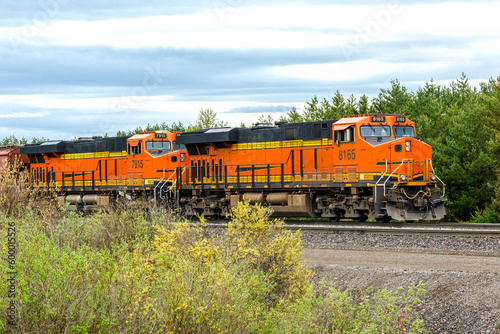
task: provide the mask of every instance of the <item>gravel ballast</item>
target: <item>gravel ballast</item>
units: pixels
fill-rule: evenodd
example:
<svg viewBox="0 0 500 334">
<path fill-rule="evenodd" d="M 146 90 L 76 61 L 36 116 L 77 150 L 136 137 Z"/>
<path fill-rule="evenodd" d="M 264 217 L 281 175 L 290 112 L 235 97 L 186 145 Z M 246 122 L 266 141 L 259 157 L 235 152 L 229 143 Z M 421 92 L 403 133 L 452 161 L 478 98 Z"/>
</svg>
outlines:
<svg viewBox="0 0 500 334">
<path fill-rule="evenodd" d="M 425 283 L 427 292 L 421 299 L 420 312 L 426 329 L 431 333 L 500 333 L 500 238 L 426 236 L 428 235 L 391 235 L 343 233 L 339 234 L 308 232 L 303 231 L 302 236 L 304 248 L 304 255 L 310 266 L 320 278 L 335 282 L 340 289 L 359 289 L 369 286 L 392 289 L 420 282 Z"/>
</svg>

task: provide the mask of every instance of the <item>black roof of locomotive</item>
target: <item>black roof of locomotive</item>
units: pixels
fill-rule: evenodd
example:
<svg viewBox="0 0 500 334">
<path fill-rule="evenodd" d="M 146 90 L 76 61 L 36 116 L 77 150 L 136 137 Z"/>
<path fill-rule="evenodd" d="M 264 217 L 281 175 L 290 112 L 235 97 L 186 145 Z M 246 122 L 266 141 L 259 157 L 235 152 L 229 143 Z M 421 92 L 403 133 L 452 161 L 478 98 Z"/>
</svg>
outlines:
<svg viewBox="0 0 500 334">
<path fill-rule="evenodd" d="M 204 129 L 183 133 L 176 136 L 176 142 L 179 144 L 183 144 L 188 145 L 192 144 L 221 142 L 236 142 L 238 139 L 238 128 L 229 128 L 224 128 Z"/>
<path fill-rule="evenodd" d="M 130 137 L 112 137 L 108 138 L 94 137 L 93 138 L 81 139 L 74 141 L 49 141 L 33 144 L 29 144 L 21 147 L 20 152 L 22 154 L 31 154 L 54 153 L 74 154 L 75 153 L 104 152 L 117 152 L 126 151 L 127 147 L 127 139 Z"/>
<path fill-rule="evenodd" d="M 325 121 L 318 121 L 295 123 L 280 123 L 276 126 L 269 124 L 262 124 L 249 128 L 227 128 L 205 129 L 179 134 L 176 138 L 177 143 L 182 144 L 189 145 L 209 143 L 218 143 L 222 142 L 231 143 L 244 143 L 263 142 L 293 140 L 311 140 L 323 138 L 332 139 L 332 125 L 337 120 L 327 120 Z"/>
</svg>

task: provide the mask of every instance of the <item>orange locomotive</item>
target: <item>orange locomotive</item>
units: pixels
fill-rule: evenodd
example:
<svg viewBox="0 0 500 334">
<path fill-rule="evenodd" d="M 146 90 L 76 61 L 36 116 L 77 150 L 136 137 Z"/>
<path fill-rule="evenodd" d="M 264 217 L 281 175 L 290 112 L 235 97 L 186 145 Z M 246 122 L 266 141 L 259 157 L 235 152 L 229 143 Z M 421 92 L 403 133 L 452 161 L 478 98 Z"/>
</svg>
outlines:
<svg viewBox="0 0 500 334">
<path fill-rule="evenodd" d="M 20 153 L 29 157 L 31 176 L 35 184 L 43 189 L 56 189 L 61 195 L 58 199 L 60 203 L 69 202 L 70 209 L 86 211 L 94 210 L 106 207 L 109 203 L 118 193 L 127 197 L 126 192 L 134 191 L 149 194 L 157 198 L 164 197 L 166 192 L 171 191 L 175 179 L 174 174 L 176 167 L 181 166 L 187 159 L 186 152 L 176 143 L 175 138 L 177 134 L 163 131 L 142 132 L 130 137 L 120 137 L 104 138 L 100 137 L 80 138 L 76 141 L 52 141 L 23 146 Z"/>
<path fill-rule="evenodd" d="M 273 207 L 275 216 L 325 217 L 335 220 L 348 217 L 360 222 L 372 217 L 381 222 L 392 219 L 403 220 L 439 220 L 445 216 L 444 202 L 436 185 L 436 177 L 432 165 L 432 148 L 416 137 L 414 123 L 400 115 L 358 115 L 336 120 L 272 125 L 262 124 L 252 128 L 226 128 L 201 130 L 177 135 L 177 142 L 186 146 L 190 159 L 190 166 L 177 169 L 176 198 L 181 209 L 187 215 L 202 213 L 209 216 L 225 216 L 229 208 L 244 200 Z"/>
<path fill-rule="evenodd" d="M 414 123 L 400 115 L 356 115 L 334 120 L 301 123 L 261 124 L 251 128 L 227 128 L 207 129 L 185 133 L 157 131 L 145 132 L 129 137 L 101 138 L 85 138 L 75 141 L 54 141 L 23 146 L 20 153 L 30 156 L 32 180 L 43 189 L 54 188 L 61 194 L 59 200 L 69 202 L 71 209 L 87 211 L 104 207 L 117 196 L 128 196 L 127 192 L 138 192 L 159 201 L 165 201 L 185 215 L 226 216 L 231 207 L 244 200 L 272 207 L 276 216 L 305 217 L 324 217 L 334 220 L 349 218 L 360 222 L 372 217 L 382 222 L 389 219 L 406 220 L 439 220 L 445 216 L 444 205 L 432 165 L 432 148 L 415 137 Z"/>
</svg>

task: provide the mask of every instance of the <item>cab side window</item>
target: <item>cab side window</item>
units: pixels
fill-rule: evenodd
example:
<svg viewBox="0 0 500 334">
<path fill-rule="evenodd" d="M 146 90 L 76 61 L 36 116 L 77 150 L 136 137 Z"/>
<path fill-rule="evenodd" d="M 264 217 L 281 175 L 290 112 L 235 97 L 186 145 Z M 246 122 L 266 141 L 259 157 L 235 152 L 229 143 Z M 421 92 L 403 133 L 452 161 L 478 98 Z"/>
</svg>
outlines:
<svg viewBox="0 0 500 334">
<path fill-rule="evenodd" d="M 141 154 L 142 152 L 142 143 L 140 140 L 136 146 L 131 146 L 134 144 L 128 144 L 128 152 L 130 155 Z"/>
<path fill-rule="evenodd" d="M 350 127 L 346 129 L 334 131 L 334 142 L 338 145 L 341 143 L 355 142 L 355 131 L 354 127 Z"/>
</svg>

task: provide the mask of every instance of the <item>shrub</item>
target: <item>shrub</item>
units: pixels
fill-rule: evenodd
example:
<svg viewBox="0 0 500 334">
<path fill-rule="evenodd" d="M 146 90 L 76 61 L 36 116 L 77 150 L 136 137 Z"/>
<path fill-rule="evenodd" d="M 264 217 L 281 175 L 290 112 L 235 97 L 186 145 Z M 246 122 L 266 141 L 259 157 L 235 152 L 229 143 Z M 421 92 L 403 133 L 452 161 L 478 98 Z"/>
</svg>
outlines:
<svg viewBox="0 0 500 334">
<path fill-rule="evenodd" d="M 472 223 L 485 224 L 495 224 L 499 222 L 500 222 L 500 213 L 492 208 L 489 207 L 485 209 L 485 210 L 477 212 L 476 213 L 473 217 L 471 221 Z"/>
<path fill-rule="evenodd" d="M 151 209 L 145 214 L 142 208 L 99 213 L 89 216 L 63 211 L 50 219 L 43 216 L 40 210 L 27 210 L 22 216 L 10 218 L 17 226 L 17 286 L 18 328 L 7 327 L 5 315 L 0 316 L 0 331 L 14 331 L 38 333 L 74 332 L 83 333 L 159 332 L 182 333 L 332 333 L 361 333 L 398 332 L 398 314 L 403 317 L 410 333 L 425 333 L 414 309 L 422 290 L 420 286 L 398 291 L 371 290 L 341 292 L 326 284 L 315 285 L 301 260 L 300 234 L 284 230 L 282 220 L 269 220 L 270 211 L 266 208 L 243 203 L 233 209 L 226 233 L 213 233 L 202 218 L 201 223 L 193 225 L 173 217 L 165 210 Z M 2 273 L 6 272 L 6 230 L 2 225 L 1 243 Z M 1 285 L 0 307 L 6 309 L 8 302 L 5 285 Z"/>
<path fill-rule="evenodd" d="M 405 321 L 406 333 L 426 333 L 422 326 L 422 322 L 415 312 L 414 307 L 420 303 L 419 296 L 425 292 L 420 284 L 413 285 L 406 289 L 400 288 L 396 291 L 383 289 L 379 290 L 368 288 L 356 292 L 352 291 L 340 291 L 330 284 L 321 283 L 318 289 L 314 289 L 310 286 L 305 296 L 293 303 L 282 302 L 278 307 L 267 314 L 263 328 L 272 333 L 362 333 L 367 334 L 390 333 L 397 333 L 401 332 L 399 316 Z"/>
<path fill-rule="evenodd" d="M 0 213 L 6 216 L 13 216 L 19 214 L 18 210 L 23 204 L 26 205 L 31 190 L 28 182 L 27 173 L 22 172 L 22 162 L 18 159 L 14 159 L 13 161 L 8 160 L 4 167 L 0 169 Z"/>
<path fill-rule="evenodd" d="M 231 251 L 235 260 L 249 261 L 255 268 L 267 274 L 269 284 L 273 286 L 274 293 L 270 298 L 275 301 L 281 297 L 289 296 L 294 298 L 302 296 L 309 285 L 310 271 L 306 269 L 302 260 L 302 248 L 300 230 L 294 233 L 284 229 L 284 221 L 278 219 L 268 220 L 273 211 L 259 205 L 251 206 L 247 201 L 233 208 L 230 214 L 231 220 L 228 224 L 227 250 Z"/>
</svg>

